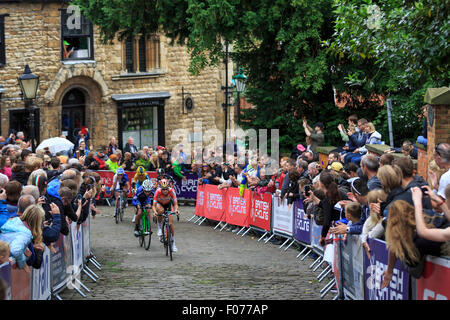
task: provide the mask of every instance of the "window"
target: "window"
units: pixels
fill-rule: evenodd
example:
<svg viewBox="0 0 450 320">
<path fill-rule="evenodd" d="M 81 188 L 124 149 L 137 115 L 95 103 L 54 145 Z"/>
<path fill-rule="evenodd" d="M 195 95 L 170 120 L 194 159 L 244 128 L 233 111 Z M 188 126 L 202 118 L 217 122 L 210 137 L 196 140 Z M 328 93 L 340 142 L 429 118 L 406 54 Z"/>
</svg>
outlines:
<svg viewBox="0 0 450 320">
<path fill-rule="evenodd" d="M 2 66 L 6 64 L 6 51 L 5 40 L 5 36 L 4 19 L 5 15 L 0 15 L 0 66 Z"/>
<path fill-rule="evenodd" d="M 160 69 L 160 40 L 158 35 L 152 35 L 149 37 L 142 36 L 134 37 L 129 37 L 124 40 L 124 70 L 128 73 L 148 73 Z"/>
<path fill-rule="evenodd" d="M 63 60 L 94 60 L 93 31 L 93 26 L 91 22 L 74 10 L 69 9 L 61 9 L 61 33 L 62 37 L 61 42 L 61 55 Z"/>
</svg>

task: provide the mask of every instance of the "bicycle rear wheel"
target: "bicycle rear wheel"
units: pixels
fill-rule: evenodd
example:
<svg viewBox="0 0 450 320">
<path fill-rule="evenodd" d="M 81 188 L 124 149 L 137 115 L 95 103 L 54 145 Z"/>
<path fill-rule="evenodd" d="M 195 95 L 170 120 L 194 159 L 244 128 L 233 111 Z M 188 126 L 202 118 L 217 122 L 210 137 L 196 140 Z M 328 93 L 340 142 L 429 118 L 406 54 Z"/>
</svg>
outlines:
<svg viewBox="0 0 450 320">
<path fill-rule="evenodd" d="M 151 242 L 151 228 L 150 221 L 148 217 L 148 215 L 146 215 L 143 220 L 145 225 L 143 229 L 144 235 L 144 246 L 146 250 L 149 250 Z"/>
<path fill-rule="evenodd" d="M 171 262 L 173 260 L 172 253 L 172 242 L 173 242 L 171 233 L 170 228 L 170 227 L 168 224 L 168 234 L 167 238 L 168 246 L 168 250 Z"/>
<path fill-rule="evenodd" d="M 168 256 L 169 245 L 168 240 L 169 231 L 168 224 L 167 225 L 164 221 L 163 228 L 163 240 L 166 256 Z"/>
<path fill-rule="evenodd" d="M 125 205 L 124 201 L 127 201 L 122 198 L 121 202 L 120 211 L 120 219 L 121 223 L 123 221 L 124 209 Z"/>
</svg>

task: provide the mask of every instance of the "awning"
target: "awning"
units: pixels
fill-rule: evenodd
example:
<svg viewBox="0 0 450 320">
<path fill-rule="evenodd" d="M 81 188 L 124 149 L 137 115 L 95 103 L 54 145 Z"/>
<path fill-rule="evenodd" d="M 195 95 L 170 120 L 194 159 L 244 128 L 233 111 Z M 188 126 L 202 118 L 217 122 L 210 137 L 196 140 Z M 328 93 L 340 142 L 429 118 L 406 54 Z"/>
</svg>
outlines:
<svg viewBox="0 0 450 320">
<path fill-rule="evenodd" d="M 111 95 L 112 100 L 116 102 L 119 108 L 145 107 L 148 106 L 164 106 L 165 100 L 171 97 L 170 93 L 165 91 L 161 92 L 152 92 L 129 94 L 117 94 Z"/>
</svg>

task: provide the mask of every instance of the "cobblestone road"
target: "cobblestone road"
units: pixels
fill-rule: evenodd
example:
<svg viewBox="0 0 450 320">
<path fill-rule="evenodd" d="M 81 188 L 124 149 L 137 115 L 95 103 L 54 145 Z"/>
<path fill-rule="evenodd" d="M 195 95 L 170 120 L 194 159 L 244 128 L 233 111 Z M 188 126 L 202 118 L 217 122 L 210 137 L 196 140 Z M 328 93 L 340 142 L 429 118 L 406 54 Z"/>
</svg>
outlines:
<svg viewBox="0 0 450 320">
<path fill-rule="evenodd" d="M 102 214 L 91 220 L 91 247 L 102 267 L 102 271 L 92 268 L 100 278 L 95 284 L 83 274 L 82 281 L 92 292 L 87 294 L 87 299 L 178 299 L 191 299 L 195 300 L 212 299 L 217 300 L 224 299 L 235 300 L 239 299 L 310 300 L 320 300 L 320 290 L 326 282 L 318 283 L 316 277 L 320 271 L 313 272 L 308 268 L 313 260 L 309 257 L 302 261 L 296 258 L 298 250 L 290 248 L 286 251 L 271 243 L 257 242 L 258 238 L 248 234 L 241 237 L 229 231 L 214 230 L 214 225 L 205 223 L 199 226 L 187 221 L 193 214 L 194 206 L 180 206 L 181 214 L 179 223 L 174 218 L 176 243 L 178 250 L 171 262 L 163 251 L 163 247 L 156 235 L 156 226 L 152 225 L 154 232 L 149 252 L 140 247 L 133 233 L 132 215 L 134 208 L 130 206 L 126 209 L 124 221 L 115 225 L 112 207 L 100 207 Z M 65 289 L 61 294 L 62 299 L 83 299 L 73 290 Z M 330 293 L 324 299 L 331 299 L 334 294 Z"/>
</svg>

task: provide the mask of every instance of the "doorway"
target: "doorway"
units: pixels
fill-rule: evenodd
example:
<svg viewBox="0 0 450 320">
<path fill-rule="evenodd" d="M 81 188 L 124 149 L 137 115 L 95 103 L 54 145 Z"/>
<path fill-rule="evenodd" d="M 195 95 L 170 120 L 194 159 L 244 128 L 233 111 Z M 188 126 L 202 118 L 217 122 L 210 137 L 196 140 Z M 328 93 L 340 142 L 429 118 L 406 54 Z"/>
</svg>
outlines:
<svg viewBox="0 0 450 320">
<path fill-rule="evenodd" d="M 81 90 L 77 89 L 73 89 L 66 93 L 62 100 L 62 118 L 61 116 L 62 123 L 62 134 L 65 135 L 68 140 L 75 144 L 75 138 L 82 126 L 85 126 L 85 95 Z"/>
</svg>

